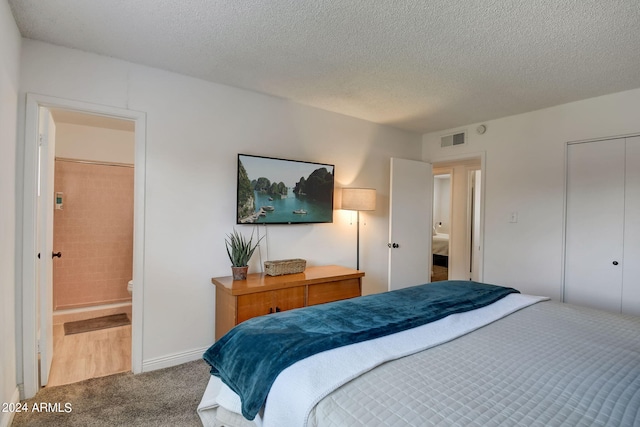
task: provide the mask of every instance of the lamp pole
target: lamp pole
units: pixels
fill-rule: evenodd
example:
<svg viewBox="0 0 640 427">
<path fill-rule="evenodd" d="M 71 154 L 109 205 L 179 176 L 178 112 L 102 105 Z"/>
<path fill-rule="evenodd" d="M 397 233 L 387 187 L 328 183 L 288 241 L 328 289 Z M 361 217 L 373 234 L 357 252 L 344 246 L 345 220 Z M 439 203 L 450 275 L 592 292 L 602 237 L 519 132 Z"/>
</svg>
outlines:
<svg viewBox="0 0 640 427">
<path fill-rule="evenodd" d="M 360 221 L 359 216 L 360 212 L 358 209 L 357 214 L 357 265 L 356 269 L 359 270 L 359 229 Z"/>
</svg>

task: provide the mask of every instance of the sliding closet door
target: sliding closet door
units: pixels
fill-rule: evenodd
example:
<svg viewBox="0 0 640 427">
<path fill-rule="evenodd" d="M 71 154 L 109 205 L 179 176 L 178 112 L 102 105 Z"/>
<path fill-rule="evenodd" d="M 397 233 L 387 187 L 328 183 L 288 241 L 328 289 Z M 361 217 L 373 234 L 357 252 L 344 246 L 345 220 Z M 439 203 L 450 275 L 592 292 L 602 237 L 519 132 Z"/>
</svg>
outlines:
<svg viewBox="0 0 640 427">
<path fill-rule="evenodd" d="M 625 221 L 623 279 L 622 300 L 622 312 L 627 314 L 640 315 L 640 137 L 626 138 L 625 177 Z"/>
<path fill-rule="evenodd" d="M 623 235 L 624 223 L 625 139 L 612 140 L 573 144 L 568 146 L 565 276 L 565 284 L 564 297 L 566 302 L 620 312 L 622 295 Z"/>
</svg>

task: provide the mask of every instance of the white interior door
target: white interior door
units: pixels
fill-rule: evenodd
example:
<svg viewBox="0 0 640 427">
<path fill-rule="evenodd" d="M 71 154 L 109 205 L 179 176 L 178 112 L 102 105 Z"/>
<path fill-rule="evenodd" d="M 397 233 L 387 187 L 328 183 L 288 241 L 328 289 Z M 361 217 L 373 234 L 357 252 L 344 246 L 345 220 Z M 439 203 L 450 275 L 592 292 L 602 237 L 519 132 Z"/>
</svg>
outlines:
<svg viewBox="0 0 640 427">
<path fill-rule="evenodd" d="M 621 311 L 623 234 L 624 224 L 624 173 L 625 139 L 573 144 L 568 146 L 565 276 L 565 301 L 571 303 L 599 308 L 616 312 Z"/>
<path fill-rule="evenodd" d="M 39 113 L 39 138 L 40 142 L 38 159 L 39 165 L 39 187 L 37 209 L 37 234 L 38 250 L 40 255 L 36 275 L 38 283 L 38 320 L 39 334 L 40 386 L 47 385 L 53 354 L 53 321 L 52 317 L 53 307 L 53 226 L 54 192 L 55 142 L 55 124 L 48 109 L 40 106 Z"/>
<path fill-rule="evenodd" d="M 389 266 L 389 291 L 430 282 L 432 258 L 431 250 L 432 232 L 432 218 L 433 184 L 432 165 L 424 162 L 391 158 L 390 195 Z"/>
<path fill-rule="evenodd" d="M 625 207 L 623 281 L 622 300 L 622 313 L 640 316 L 640 198 L 640 137 L 626 138 L 625 197 Z"/>
</svg>

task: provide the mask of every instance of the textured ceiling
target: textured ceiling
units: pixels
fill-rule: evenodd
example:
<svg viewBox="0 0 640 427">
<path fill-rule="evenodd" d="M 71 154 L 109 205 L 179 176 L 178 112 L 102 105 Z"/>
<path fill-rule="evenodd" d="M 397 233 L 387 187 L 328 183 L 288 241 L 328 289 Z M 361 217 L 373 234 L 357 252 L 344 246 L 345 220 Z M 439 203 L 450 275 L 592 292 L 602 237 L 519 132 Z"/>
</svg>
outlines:
<svg viewBox="0 0 640 427">
<path fill-rule="evenodd" d="M 421 133 L 497 118 L 596 96 L 640 87 L 640 0 L 240 0 L 8 0 L 23 37 L 105 55 L 221 83 L 286 98 L 299 103 Z"/>
</svg>

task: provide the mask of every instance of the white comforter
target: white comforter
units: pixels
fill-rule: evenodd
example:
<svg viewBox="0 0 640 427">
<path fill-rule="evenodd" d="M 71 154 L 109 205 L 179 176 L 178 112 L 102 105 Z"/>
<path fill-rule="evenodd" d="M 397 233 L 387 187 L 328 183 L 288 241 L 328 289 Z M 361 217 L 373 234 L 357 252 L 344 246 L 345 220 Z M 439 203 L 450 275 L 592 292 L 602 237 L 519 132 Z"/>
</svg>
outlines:
<svg viewBox="0 0 640 427">
<path fill-rule="evenodd" d="M 518 310 L 548 298 L 518 294 L 511 294 L 491 305 L 473 311 L 452 315 L 438 321 L 416 328 L 388 336 L 323 352 L 298 362 L 285 370 L 278 376 L 269 393 L 262 416 L 256 416 L 255 425 L 266 427 L 297 427 L 306 425 L 309 413 L 316 403 L 331 392 L 347 382 L 385 362 L 409 355 L 446 342 L 486 325 Z M 240 398 L 213 376 L 197 409 L 204 426 L 215 426 L 215 411 L 221 406 L 232 412 L 240 413 Z"/>
</svg>

